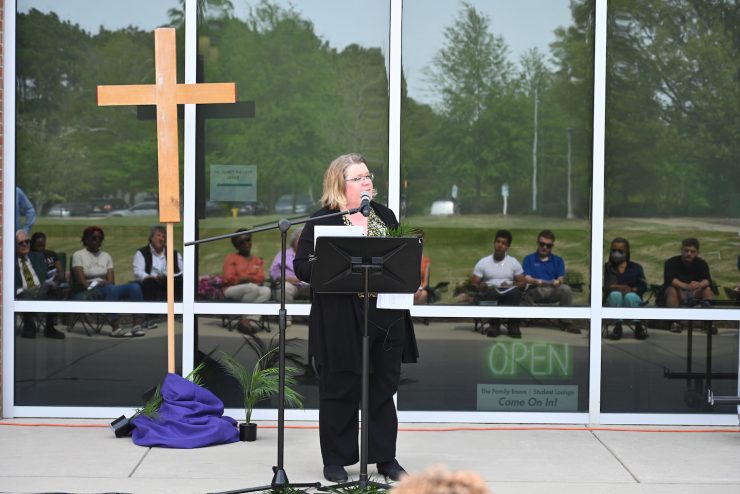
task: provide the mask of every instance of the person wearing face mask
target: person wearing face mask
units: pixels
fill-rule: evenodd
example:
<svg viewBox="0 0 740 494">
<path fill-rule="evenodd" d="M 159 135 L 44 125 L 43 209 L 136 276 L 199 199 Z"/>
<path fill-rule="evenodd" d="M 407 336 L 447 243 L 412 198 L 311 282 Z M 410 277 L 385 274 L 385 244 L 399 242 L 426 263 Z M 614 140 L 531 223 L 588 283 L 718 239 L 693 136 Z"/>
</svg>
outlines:
<svg viewBox="0 0 740 494">
<path fill-rule="evenodd" d="M 630 244 L 625 238 L 617 237 L 610 242 L 609 259 L 604 268 L 604 304 L 609 307 L 639 307 L 642 301 L 642 296 L 647 290 L 647 284 L 644 271 L 641 265 L 630 260 Z M 635 339 L 647 339 L 647 331 L 641 321 L 635 320 Z M 620 340 L 623 333 L 621 320 L 618 320 L 608 338 L 614 340 Z"/>
</svg>

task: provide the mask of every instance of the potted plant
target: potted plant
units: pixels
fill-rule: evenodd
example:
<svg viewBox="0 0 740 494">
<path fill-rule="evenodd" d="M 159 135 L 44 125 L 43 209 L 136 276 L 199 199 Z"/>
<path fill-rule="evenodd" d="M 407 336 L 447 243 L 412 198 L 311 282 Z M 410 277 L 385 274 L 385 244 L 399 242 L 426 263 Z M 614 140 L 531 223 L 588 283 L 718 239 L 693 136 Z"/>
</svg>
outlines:
<svg viewBox="0 0 740 494">
<path fill-rule="evenodd" d="M 245 414 L 245 422 L 239 425 L 240 440 L 245 441 L 256 441 L 257 424 L 251 422 L 251 415 L 256 404 L 277 394 L 279 382 L 279 369 L 273 366 L 269 367 L 265 365 L 269 358 L 278 348 L 274 348 L 257 359 L 253 367 L 249 368 L 232 355 L 224 353 L 221 364 L 227 373 L 237 381 L 241 389 Z M 292 367 L 287 367 L 285 371 L 285 402 L 290 406 L 303 407 L 302 396 L 290 387 L 295 384 L 295 374 L 299 371 Z"/>
</svg>

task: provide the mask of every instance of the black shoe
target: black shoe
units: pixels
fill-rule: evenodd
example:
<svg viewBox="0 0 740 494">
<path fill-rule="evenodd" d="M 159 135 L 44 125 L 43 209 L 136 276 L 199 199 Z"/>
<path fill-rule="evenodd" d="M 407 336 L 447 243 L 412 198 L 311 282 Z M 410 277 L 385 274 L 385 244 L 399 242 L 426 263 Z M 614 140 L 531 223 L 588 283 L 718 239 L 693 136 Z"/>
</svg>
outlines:
<svg viewBox="0 0 740 494">
<path fill-rule="evenodd" d="M 24 327 L 21 332 L 20 336 L 23 338 L 36 338 L 36 329 L 34 328 Z"/>
<path fill-rule="evenodd" d="M 640 321 L 636 321 L 638 322 L 635 322 L 635 338 L 639 340 L 644 340 L 648 338 L 647 330 Z"/>
<path fill-rule="evenodd" d="M 565 328 L 565 332 L 572 334 L 581 334 L 582 332 L 580 328 L 570 325 L 569 325 Z"/>
<path fill-rule="evenodd" d="M 326 480 L 337 483 L 344 482 L 348 481 L 348 476 L 346 470 L 342 466 L 338 465 L 325 465 L 323 469 L 323 474 Z"/>
<path fill-rule="evenodd" d="M 610 340 L 618 340 L 622 339 L 623 331 L 621 323 L 617 323 L 614 327 L 609 337 Z"/>
<path fill-rule="evenodd" d="M 400 465 L 396 459 L 392 460 L 387 462 L 383 462 L 377 463 L 377 470 L 379 474 L 391 479 L 391 480 L 396 481 L 400 480 L 404 476 L 408 474 Z"/>
<path fill-rule="evenodd" d="M 498 337 L 500 334 L 500 330 L 498 320 L 491 320 L 489 323 L 489 327 L 486 332 L 486 336 L 491 337 Z"/>
<path fill-rule="evenodd" d="M 514 321 L 509 321 L 507 324 L 508 331 L 508 335 L 509 337 L 518 339 L 522 338 L 522 334 L 520 330 L 519 323 Z"/>
<path fill-rule="evenodd" d="M 53 327 L 46 327 L 44 331 L 44 337 L 52 339 L 65 339 L 65 335 L 61 332 L 57 330 Z"/>
</svg>

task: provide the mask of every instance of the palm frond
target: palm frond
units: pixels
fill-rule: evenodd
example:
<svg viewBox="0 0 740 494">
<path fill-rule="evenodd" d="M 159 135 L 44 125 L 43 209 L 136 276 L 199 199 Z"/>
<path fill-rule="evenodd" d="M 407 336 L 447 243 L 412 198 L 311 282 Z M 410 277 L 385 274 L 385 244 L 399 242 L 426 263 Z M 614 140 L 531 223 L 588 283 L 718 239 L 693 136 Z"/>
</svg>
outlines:
<svg viewBox="0 0 740 494">
<path fill-rule="evenodd" d="M 245 365 L 232 355 L 223 352 L 221 364 L 226 372 L 236 380 L 242 391 L 246 423 L 250 423 L 253 409 L 256 404 L 278 394 L 279 390 L 279 368 L 272 366 L 264 368 L 264 362 L 269 359 L 279 349 L 275 347 L 270 349 L 259 357 L 251 369 Z M 290 387 L 296 383 L 294 375 L 299 372 L 296 368 L 290 367 L 286 369 L 285 382 L 285 400 L 290 406 L 302 407 L 302 396 Z"/>
</svg>

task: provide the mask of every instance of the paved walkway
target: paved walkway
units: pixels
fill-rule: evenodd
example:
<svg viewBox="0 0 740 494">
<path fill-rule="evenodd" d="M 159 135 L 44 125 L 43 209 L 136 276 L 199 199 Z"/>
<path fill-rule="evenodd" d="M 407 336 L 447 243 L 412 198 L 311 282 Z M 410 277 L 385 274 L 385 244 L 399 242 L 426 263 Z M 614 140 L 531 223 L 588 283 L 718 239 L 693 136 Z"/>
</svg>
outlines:
<svg viewBox="0 0 740 494">
<path fill-rule="evenodd" d="M 674 427 L 616 427 L 496 426 L 449 424 L 401 424 L 398 443 L 399 459 L 409 472 L 417 472 L 437 463 L 452 469 L 472 470 L 482 475 L 494 494 L 666 493 L 675 494 L 689 493 L 736 494 L 740 493 L 740 428 Z M 128 438 L 116 439 L 106 426 L 109 421 L 16 419 L 0 421 L 0 492 L 27 493 L 57 492 L 74 493 L 198 493 L 219 492 L 269 484 L 272 479 L 272 466 L 277 462 L 276 431 L 273 423 L 261 423 L 256 442 L 231 444 L 193 450 L 176 450 L 138 447 Z M 290 422 L 286 431 L 285 470 L 291 482 L 322 482 L 317 424 Z M 358 477 L 359 465 L 347 468 L 351 477 Z M 372 464 L 368 471 L 377 476 Z"/>
</svg>

